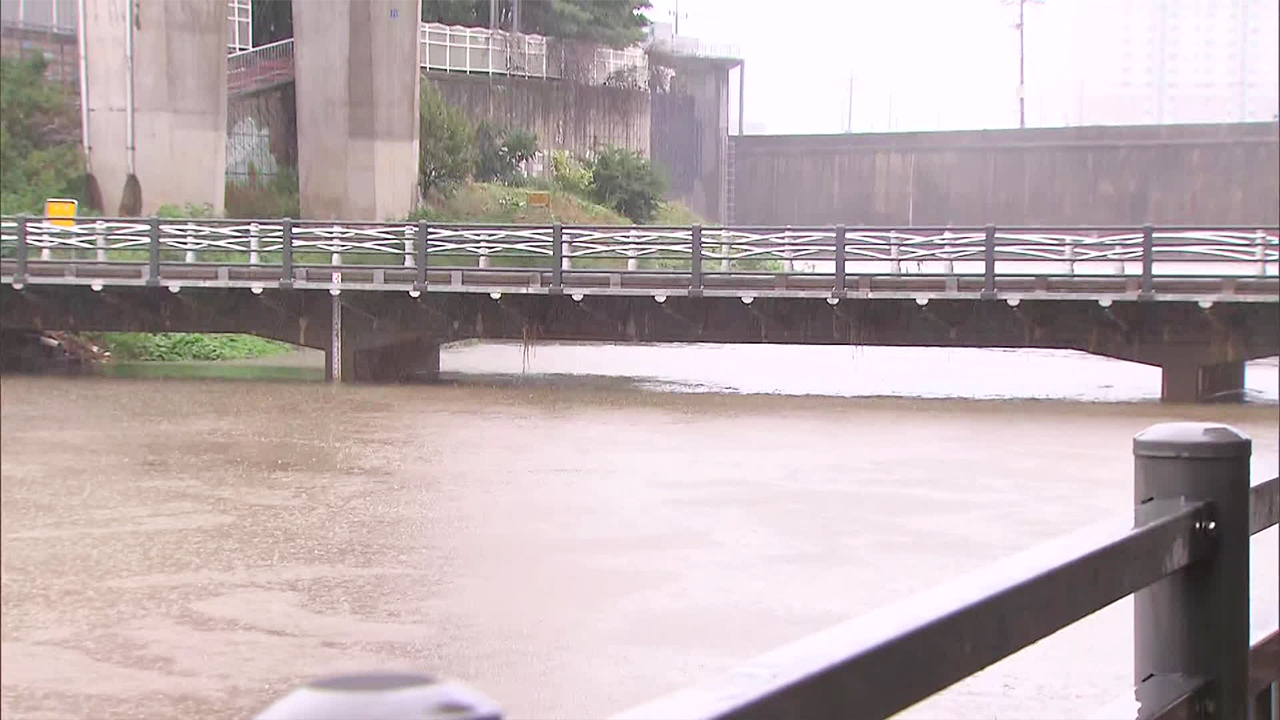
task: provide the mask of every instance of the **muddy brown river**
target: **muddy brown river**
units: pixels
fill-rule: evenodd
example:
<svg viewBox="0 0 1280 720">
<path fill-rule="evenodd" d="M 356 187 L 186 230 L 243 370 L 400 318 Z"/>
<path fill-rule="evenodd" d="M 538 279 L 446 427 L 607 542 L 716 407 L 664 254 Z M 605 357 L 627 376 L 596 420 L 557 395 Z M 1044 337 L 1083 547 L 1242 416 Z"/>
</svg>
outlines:
<svg viewBox="0 0 1280 720">
<path fill-rule="evenodd" d="M 571 378 L 581 349 L 543 352 L 546 374 L 521 382 L 519 349 L 447 351 L 448 383 L 424 387 L 357 387 L 285 380 L 3 377 L 0 381 L 0 480 L 2 484 L 2 713 L 5 718 L 229 718 L 249 716 L 305 678 L 360 669 L 413 669 L 457 677 L 493 696 L 513 718 L 599 718 L 721 672 L 751 657 L 1130 506 L 1132 434 L 1155 422 L 1187 418 L 1229 422 L 1254 436 L 1256 473 L 1276 474 L 1280 424 L 1274 402 L 1240 406 L 1169 407 L 1149 402 L 1087 402 L 1076 398 L 966 400 L 904 390 L 899 397 L 822 397 L 822 385 L 800 364 L 804 392 L 752 396 L 717 375 L 692 392 L 662 391 L 670 382 L 698 383 L 674 370 L 643 382 Z M 1076 717 L 1120 696 L 1131 682 L 1131 606 L 1124 600 L 906 712 L 908 718 Z M 1275 528 L 1254 539 L 1254 607 L 1277 604 Z M 705 364 L 742 375 L 754 356 L 703 349 Z M 951 358 L 952 387 L 962 388 L 964 360 Z M 1256 372 L 1268 394 L 1274 366 Z M 975 380 L 982 388 L 1000 386 L 990 375 Z"/>
</svg>

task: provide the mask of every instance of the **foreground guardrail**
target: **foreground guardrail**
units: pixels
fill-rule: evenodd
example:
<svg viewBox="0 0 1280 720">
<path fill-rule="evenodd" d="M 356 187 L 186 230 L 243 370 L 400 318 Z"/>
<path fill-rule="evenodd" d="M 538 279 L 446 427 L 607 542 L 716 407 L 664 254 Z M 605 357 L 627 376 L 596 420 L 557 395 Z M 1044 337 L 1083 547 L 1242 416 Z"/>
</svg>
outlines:
<svg viewBox="0 0 1280 720">
<path fill-rule="evenodd" d="M 907 228 L 770 228 L 520 225 L 463 225 L 428 223 L 368 223 L 279 220 L 60 219 L 0 217 L 0 253 L 7 282 L 121 285 L 162 285 L 356 290 L 579 293 L 734 296 L 852 297 L 889 293 L 905 297 L 1072 298 L 1280 301 L 1280 228 Z"/>
<path fill-rule="evenodd" d="M 935 590 L 765 654 L 717 680 L 664 697 L 618 715 L 614 720 L 842 720 L 885 717 L 900 711 L 1127 595 L 1134 594 L 1135 689 L 1133 698 L 1107 711 L 1106 718 L 1184 717 L 1265 720 L 1276 718 L 1276 681 L 1280 676 L 1280 634 L 1274 626 L 1250 629 L 1249 536 L 1276 524 L 1280 508 L 1280 477 L 1250 485 L 1251 439 L 1229 426 L 1200 423 L 1168 423 L 1151 427 L 1134 437 L 1134 510 L 1130 513 L 1026 552 Z M 495 704 L 462 685 L 437 683 L 425 677 L 372 675 L 328 680 L 299 689 L 258 716 L 269 720 L 310 720 L 340 715 L 350 719 L 453 718 L 484 720 L 501 716 Z"/>
</svg>

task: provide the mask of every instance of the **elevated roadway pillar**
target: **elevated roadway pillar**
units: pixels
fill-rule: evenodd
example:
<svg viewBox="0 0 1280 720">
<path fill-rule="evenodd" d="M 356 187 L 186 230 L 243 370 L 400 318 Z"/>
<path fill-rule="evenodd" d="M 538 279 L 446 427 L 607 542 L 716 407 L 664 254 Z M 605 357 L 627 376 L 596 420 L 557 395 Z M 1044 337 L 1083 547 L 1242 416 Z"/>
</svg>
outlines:
<svg viewBox="0 0 1280 720">
<path fill-rule="evenodd" d="M 227 2 L 223 0 L 85 0 L 84 42 L 87 69 L 88 165 L 99 185 L 105 214 L 149 214 L 165 204 L 209 204 L 217 215 L 224 209 L 227 95 Z M 124 191 L 130 172 L 137 176 L 140 193 Z"/>
<path fill-rule="evenodd" d="M 414 206 L 418 165 L 419 93 L 418 30 L 420 0 L 309 0 L 292 5 L 295 40 L 295 81 L 301 214 L 311 219 L 387 220 L 403 218 Z"/>
<path fill-rule="evenodd" d="M 1187 403 L 1242 402 L 1244 393 L 1245 362 L 1235 362 L 1201 365 L 1194 361 L 1176 360 L 1162 364 L 1162 401 L 1172 403 Z"/>
</svg>

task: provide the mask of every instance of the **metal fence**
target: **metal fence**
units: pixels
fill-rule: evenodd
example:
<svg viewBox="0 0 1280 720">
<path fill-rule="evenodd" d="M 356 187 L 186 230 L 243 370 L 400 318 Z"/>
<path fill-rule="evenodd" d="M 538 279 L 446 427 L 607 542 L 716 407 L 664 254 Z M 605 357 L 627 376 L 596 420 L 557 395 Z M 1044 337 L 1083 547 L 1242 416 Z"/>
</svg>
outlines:
<svg viewBox="0 0 1280 720">
<path fill-rule="evenodd" d="M 425 22 L 420 24 L 419 63 L 425 69 L 441 71 L 510 75 L 557 79 L 566 77 L 566 61 L 562 48 L 545 36 Z M 593 49 L 585 79 L 574 74 L 574 79 L 600 84 L 619 71 L 634 70 L 642 75 L 647 74 L 648 62 L 644 50 L 638 47 L 619 49 L 598 47 Z"/>
<path fill-rule="evenodd" d="M 1250 485 L 1251 439 L 1229 426 L 1203 423 L 1165 423 L 1151 427 L 1134 437 L 1134 505 L 1131 511 L 910 599 L 768 653 L 711 682 L 672 694 L 615 716 L 615 720 L 841 720 L 884 717 L 897 713 L 1125 596 L 1134 595 L 1135 684 L 1132 695 L 1098 712 L 1104 718 L 1207 718 L 1275 720 L 1280 669 L 1280 632 L 1274 619 L 1250 626 L 1250 536 L 1276 524 L 1280 508 L 1280 477 Z M 330 679 L 301 688 L 262 712 L 260 719 L 297 720 L 337 716 L 389 720 L 412 717 L 485 719 L 501 717 L 497 705 L 468 687 L 424 677 L 382 675 Z"/>
<path fill-rule="evenodd" d="M 241 94 L 292 81 L 294 76 L 294 42 L 291 38 L 247 50 L 229 53 L 227 57 L 228 87 L 228 94 Z"/>
<path fill-rule="evenodd" d="M 445 284 L 475 291 L 557 292 L 626 294 L 849 297 L 891 289 L 926 302 L 930 297 L 1039 298 L 1070 297 L 1228 300 L 1277 302 L 1280 291 L 1280 232 L 1275 228 L 910 228 L 768 228 L 511 225 L 472 226 L 426 223 L 132 219 L 45 220 L 7 217 L 0 220 L 0 250 L 10 259 L 13 282 L 86 282 L 95 277 L 108 284 L 157 284 L 168 278 L 196 284 L 256 284 L 388 290 L 421 290 L 440 282 L 440 273 L 454 273 Z M 324 281 L 312 281 L 306 270 L 314 270 Z"/>
</svg>

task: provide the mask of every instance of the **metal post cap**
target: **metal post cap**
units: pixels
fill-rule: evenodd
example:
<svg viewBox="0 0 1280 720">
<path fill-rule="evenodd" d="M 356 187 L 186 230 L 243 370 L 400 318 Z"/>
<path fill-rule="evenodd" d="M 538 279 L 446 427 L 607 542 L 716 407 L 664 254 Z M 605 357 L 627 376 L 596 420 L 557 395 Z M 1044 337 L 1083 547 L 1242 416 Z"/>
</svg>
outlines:
<svg viewBox="0 0 1280 720">
<path fill-rule="evenodd" d="M 501 720 L 501 711 L 494 702 L 462 683 L 437 679 L 430 676 L 406 673 L 363 673 L 328 677 L 310 682 L 277 701 L 256 716 L 256 720 L 331 720 L 335 718 L 351 720 Z"/>
<path fill-rule="evenodd" d="M 1135 455 L 1145 457 L 1203 459 L 1248 457 L 1251 453 L 1251 438 L 1242 431 L 1224 424 L 1196 422 L 1172 422 L 1153 425 L 1134 436 L 1133 451 Z"/>
</svg>

